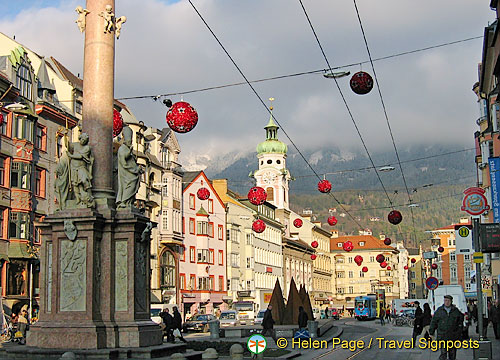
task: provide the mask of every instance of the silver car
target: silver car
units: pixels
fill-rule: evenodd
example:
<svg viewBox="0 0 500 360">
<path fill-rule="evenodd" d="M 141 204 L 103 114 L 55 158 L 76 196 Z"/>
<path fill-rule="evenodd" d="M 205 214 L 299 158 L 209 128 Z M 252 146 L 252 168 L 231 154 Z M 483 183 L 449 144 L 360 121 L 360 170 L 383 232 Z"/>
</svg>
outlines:
<svg viewBox="0 0 500 360">
<path fill-rule="evenodd" d="M 260 310 L 257 315 L 254 321 L 255 324 L 262 324 L 263 318 L 266 310 Z"/>
<path fill-rule="evenodd" d="M 233 310 L 229 310 L 227 311 L 222 311 L 219 318 L 220 324 L 221 327 L 225 327 L 236 326 L 240 325 L 237 314 L 237 312 Z"/>
</svg>

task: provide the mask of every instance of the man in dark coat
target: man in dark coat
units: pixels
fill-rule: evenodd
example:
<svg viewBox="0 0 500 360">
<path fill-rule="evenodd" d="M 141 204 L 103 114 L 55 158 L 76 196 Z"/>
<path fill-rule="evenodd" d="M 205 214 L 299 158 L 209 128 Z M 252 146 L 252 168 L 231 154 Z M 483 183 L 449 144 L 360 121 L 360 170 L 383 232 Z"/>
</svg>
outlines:
<svg viewBox="0 0 500 360">
<path fill-rule="evenodd" d="M 498 329 L 498 309 L 496 305 L 495 304 L 491 304 L 491 306 L 488 311 L 489 311 L 489 318 L 493 326 L 495 337 L 495 339 L 500 339 Z M 496 300 L 496 303 L 498 303 L 498 300 Z"/>
<path fill-rule="evenodd" d="M 263 329 L 264 329 L 262 335 L 264 336 L 268 334 L 269 331 L 271 334 L 269 335 L 272 335 L 272 331 L 274 325 L 274 321 L 272 317 L 272 305 L 268 305 L 267 310 L 265 311 L 262 323 Z"/>
<path fill-rule="evenodd" d="M 303 307 L 301 306 L 299 306 L 298 324 L 300 329 L 307 328 L 308 316 Z"/>
<path fill-rule="evenodd" d="M 180 335 L 179 339 L 184 342 L 186 343 L 187 341 L 183 338 L 182 333 L 182 318 L 179 312 L 177 307 L 173 307 L 173 330 L 178 329 L 180 334 Z M 175 343 L 175 338 L 174 341 Z"/>
<path fill-rule="evenodd" d="M 413 302 L 417 307 L 415 313 L 414 325 L 412 337 L 413 339 L 413 344 L 415 347 L 417 337 L 421 334 L 423 326 L 423 312 L 418 301 Z"/>
<path fill-rule="evenodd" d="M 165 326 L 165 334 L 167 337 L 167 341 L 170 342 L 174 342 L 173 330 L 174 320 L 174 319 L 170 313 L 168 308 L 166 308 L 160 313 L 160 317 L 161 317 Z"/>
<path fill-rule="evenodd" d="M 444 295 L 444 304 L 436 310 L 432 319 L 429 332 L 432 336 L 434 333 L 437 329 L 437 340 L 453 340 L 451 341 L 461 340 L 464 316 L 452 303 L 453 297 L 450 295 Z M 449 348 L 443 347 L 441 350 L 440 360 L 446 360 L 447 356 L 451 360 L 456 360 L 456 348 L 454 347 Z"/>
</svg>

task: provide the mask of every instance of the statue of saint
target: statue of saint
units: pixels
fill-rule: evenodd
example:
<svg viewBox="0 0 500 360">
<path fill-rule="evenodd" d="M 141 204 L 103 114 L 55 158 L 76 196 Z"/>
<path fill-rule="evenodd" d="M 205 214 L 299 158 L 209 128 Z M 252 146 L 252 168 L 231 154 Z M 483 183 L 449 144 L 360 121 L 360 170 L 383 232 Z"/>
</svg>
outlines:
<svg viewBox="0 0 500 360">
<path fill-rule="evenodd" d="M 67 201 L 69 196 L 70 186 L 70 182 L 69 173 L 70 169 L 69 167 L 70 163 L 68 157 L 65 152 L 60 158 L 55 171 L 56 175 L 55 184 L 55 193 L 57 201 L 57 210 L 63 210 L 67 208 Z"/>
<path fill-rule="evenodd" d="M 117 156 L 118 170 L 118 188 L 116 202 L 118 208 L 131 208 L 135 200 L 135 197 L 140 185 L 140 177 L 143 172 L 143 170 L 137 163 L 132 151 L 132 137 L 133 133 L 129 126 L 125 126 L 122 131 L 123 137 L 123 143 L 118 150 Z"/>
<path fill-rule="evenodd" d="M 92 172 L 94 160 L 89 143 L 89 138 L 87 133 L 81 133 L 79 136 L 79 142 L 68 144 L 68 148 L 67 155 L 70 159 L 70 176 L 72 189 L 76 200 L 77 206 L 82 207 L 91 207 L 96 206 L 92 194 L 92 187 L 91 183 L 92 177 Z"/>
</svg>

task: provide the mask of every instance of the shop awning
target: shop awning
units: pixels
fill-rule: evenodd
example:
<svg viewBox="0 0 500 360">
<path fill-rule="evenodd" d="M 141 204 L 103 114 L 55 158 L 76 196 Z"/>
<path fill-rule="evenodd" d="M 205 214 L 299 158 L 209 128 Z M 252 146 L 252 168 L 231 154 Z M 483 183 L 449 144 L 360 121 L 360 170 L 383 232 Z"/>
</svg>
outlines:
<svg viewBox="0 0 500 360">
<path fill-rule="evenodd" d="M 10 242 L 8 249 L 8 258 L 31 258 L 30 254 L 28 253 L 27 248 L 25 243 L 17 242 Z"/>
</svg>

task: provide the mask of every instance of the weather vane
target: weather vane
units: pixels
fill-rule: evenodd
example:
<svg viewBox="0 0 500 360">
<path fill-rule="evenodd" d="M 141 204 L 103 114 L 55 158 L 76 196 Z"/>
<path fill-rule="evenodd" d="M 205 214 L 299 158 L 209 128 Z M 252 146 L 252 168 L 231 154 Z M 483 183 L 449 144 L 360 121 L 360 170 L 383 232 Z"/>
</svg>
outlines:
<svg viewBox="0 0 500 360">
<path fill-rule="evenodd" d="M 270 97 L 269 100 L 271 103 L 270 107 L 269 107 L 272 112 L 273 109 L 272 103 L 275 99 L 272 97 Z"/>
</svg>

